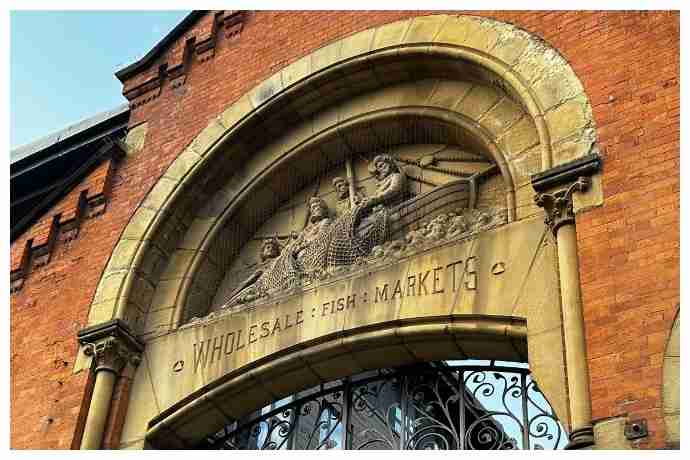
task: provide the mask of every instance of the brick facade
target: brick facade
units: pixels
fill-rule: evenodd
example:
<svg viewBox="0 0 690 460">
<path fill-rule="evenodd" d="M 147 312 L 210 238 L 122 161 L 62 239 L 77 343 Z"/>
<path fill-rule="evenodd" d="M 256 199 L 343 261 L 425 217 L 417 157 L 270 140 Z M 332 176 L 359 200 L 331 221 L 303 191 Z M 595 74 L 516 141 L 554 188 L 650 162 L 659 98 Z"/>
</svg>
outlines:
<svg viewBox="0 0 690 460">
<path fill-rule="evenodd" d="M 604 205 L 578 215 L 577 226 L 594 421 L 614 417 L 647 418 L 651 435 L 638 443 L 641 448 L 663 448 L 665 444 L 661 395 L 664 348 L 679 305 L 679 55 L 679 12 L 468 12 L 511 23 L 539 36 L 562 53 L 580 79 L 591 102 L 604 162 Z M 71 448 L 75 434 L 80 432 L 82 406 L 89 391 L 87 372 L 73 373 L 77 331 L 84 327 L 96 286 L 119 237 L 134 211 L 171 162 L 210 121 L 249 89 L 278 70 L 323 45 L 352 33 L 411 16 L 430 14 L 429 12 L 254 12 L 238 15 L 234 12 L 205 15 L 151 65 L 123 83 L 132 107 L 130 128 L 147 121 L 148 129 L 143 149 L 132 156 L 104 162 L 11 245 L 12 270 L 33 262 L 26 259 L 27 241 L 33 239 L 32 247 L 48 242 L 55 215 L 64 221 L 85 189 L 90 197 L 96 185 L 108 193 L 104 211 L 82 221 L 76 239 L 55 238 L 49 263 L 27 270 L 21 289 L 11 295 L 11 447 L 15 448 Z M 115 447 L 118 441 L 106 433 L 107 445 Z M 123 386 L 116 394 L 122 399 L 128 392 Z M 119 422 L 111 420 L 108 425 L 117 432 Z M 157 71 L 165 63 L 167 75 Z M 221 25 L 212 26 L 215 16 Z"/>
</svg>

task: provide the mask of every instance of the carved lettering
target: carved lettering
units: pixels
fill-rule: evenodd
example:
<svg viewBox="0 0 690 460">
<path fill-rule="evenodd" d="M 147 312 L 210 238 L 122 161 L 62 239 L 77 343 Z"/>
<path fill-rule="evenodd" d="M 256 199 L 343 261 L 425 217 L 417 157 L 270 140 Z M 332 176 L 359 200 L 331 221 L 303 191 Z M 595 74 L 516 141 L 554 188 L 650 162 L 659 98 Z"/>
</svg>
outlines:
<svg viewBox="0 0 690 460">
<path fill-rule="evenodd" d="M 418 275 L 418 294 L 419 296 L 426 295 L 428 294 L 428 290 L 425 283 L 426 283 L 426 279 L 430 273 L 430 271 L 426 271 L 422 277 L 422 275 L 421 271 Z M 423 288 L 424 292 L 422 294 L 422 290 Z"/>
<path fill-rule="evenodd" d="M 233 352 L 235 339 L 235 332 L 231 332 L 226 335 L 224 354 L 227 355 L 231 354 Z M 228 345 L 230 345 L 230 349 L 228 351 Z"/>
<path fill-rule="evenodd" d="M 378 303 L 380 301 L 388 301 L 388 285 L 386 282 L 380 290 L 379 287 L 380 286 L 376 286 L 375 298 L 374 303 Z"/>
<path fill-rule="evenodd" d="M 228 356 L 248 345 L 251 345 L 271 335 L 278 334 L 288 329 L 301 326 L 304 322 L 304 311 L 300 310 L 292 314 L 286 314 L 271 321 L 266 321 L 249 325 L 245 334 L 243 328 L 222 334 L 193 344 L 193 354 L 194 372 L 218 361 L 224 356 Z M 344 309 L 354 307 L 355 295 L 341 298 L 339 304 Z M 173 369 L 174 373 L 182 370 Z M 324 305 L 331 305 L 330 302 Z"/>
<path fill-rule="evenodd" d="M 273 335 L 277 332 L 276 331 L 280 332 L 281 331 L 280 318 L 276 318 L 276 320 L 275 320 L 271 334 L 272 335 Z"/>
<path fill-rule="evenodd" d="M 223 346 L 224 336 L 220 336 L 218 337 L 214 337 L 213 340 L 213 346 L 211 354 L 210 363 L 213 363 L 215 359 L 216 353 L 217 351 L 218 359 L 220 359 L 221 355 L 221 351 L 223 350 Z M 219 343 L 217 343 L 218 339 L 220 339 Z"/>
<path fill-rule="evenodd" d="M 395 288 L 394 289 L 391 298 L 391 300 L 394 300 L 397 293 L 400 299 L 402 297 L 402 293 L 400 283 L 401 285 L 400 280 L 396 280 Z"/>
<path fill-rule="evenodd" d="M 456 280 L 456 271 L 455 267 L 458 265 L 464 263 L 462 262 L 464 261 L 461 260 L 454 262 L 446 266 L 446 269 L 451 269 L 452 277 L 452 290 L 454 293 L 457 289 Z"/>
<path fill-rule="evenodd" d="M 439 272 L 443 270 L 443 267 L 437 267 L 433 269 L 434 276 L 433 279 L 433 283 L 432 294 L 443 293 L 444 289 L 439 289 L 439 284 L 441 280 L 439 276 Z"/>
<path fill-rule="evenodd" d="M 242 338 L 243 337 L 242 333 L 242 329 L 239 329 L 237 333 L 237 341 L 236 350 L 240 351 L 239 350 L 245 347 L 245 343 L 243 343 Z"/>
<path fill-rule="evenodd" d="M 201 363 L 202 367 L 206 366 L 207 359 L 208 355 L 208 350 L 210 347 L 210 339 L 206 341 L 198 344 L 196 342 L 194 345 L 194 363 L 195 373 Z"/>
<path fill-rule="evenodd" d="M 414 296 L 415 294 L 416 281 L 417 277 L 418 276 L 414 275 L 412 276 L 408 276 L 407 279 L 407 289 L 406 296 Z"/>
<path fill-rule="evenodd" d="M 269 327 L 270 323 L 267 321 L 261 323 L 261 331 L 260 338 L 264 338 L 269 336 L 270 335 L 270 331 Z"/>
<path fill-rule="evenodd" d="M 347 299 L 346 308 L 346 309 L 355 308 L 356 293 L 352 295 L 348 295 Z"/>
<path fill-rule="evenodd" d="M 259 326 L 255 324 L 253 325 L 251 325 L 249 329 L 249 338 L 248 343 L 251 344 L 257 341 L 258 339 L 259 338 L 255 336 L 255 329 Z"/>
<path fill-rule="evenodd" d="M 448 287 L 454 292 L 462 289 L 477 290 L 479 262 L 477 256 L 471 256 L 464 260 L 459 260 L 395 280 L 392 289 L 389 287 L 393 280 L 374 286 L 374 303 L 379 303 L 399 300 L 409 297 L 417 297 L 444 293 Z M 265 321 L 247 325 L 246 329 L 240 328 L 193 344 L 193 354 L 194 372 L 216 362 L 220 359 L 270 336 L 274 336 L 294 327 L 302 325 L 305 321 L 303 309 L 281 315 Z M 356 307 L 357 293 L 341 297 L 333 298 L 320 304 L 321 316 L 317 315 L 318 305 L 312 307 L 312 318 L 324 318 Z M 505 271 L 505 262 L 498 262 L 492 264 L 489 272 L 495 275 Z M 365 304 L 371 292 L 365 290 L 359 293 Z"/>
</svg>

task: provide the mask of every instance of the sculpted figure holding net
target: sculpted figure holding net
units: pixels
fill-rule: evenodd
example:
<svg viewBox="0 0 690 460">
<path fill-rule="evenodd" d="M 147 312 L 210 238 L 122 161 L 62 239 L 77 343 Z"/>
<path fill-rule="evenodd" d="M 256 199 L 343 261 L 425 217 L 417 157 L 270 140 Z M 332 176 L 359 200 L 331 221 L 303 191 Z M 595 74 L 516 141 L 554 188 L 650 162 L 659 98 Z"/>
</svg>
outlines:
<svg viewBox="0 0 690 460">
<path fill-rule="evenodd" d="M 388 155 L 382 154 L 376 156 L 372 162 L 369 170 L 377 182 L 376 194 L 372 197 L 364 198 L 350 211 L 339 217 L 333 224 L 331 240 L 329 245 L 326 264 L 328 269 L 344 265 L 351 265 L 369 254 L 373 247 L 382 243 L 387 239 L 391 217 L 389 211 L 390 206 L 397 204 L 403 199 L 406 188 L 406 176 L 395 163 L 392 157 Z"/>
<path fill-rule="evenodd" d="M 324 268 L 323 253 L 325 253 L 328 240 L 328 230 L 332 222 L 327 205 L 323 200 L 317 197 L 312 197 L 309 202 L 309 217 L 307 225 L 300 234 L 296 235 L 276 257 L 267 265 L 265 270 L 258 270 L 237 289 L 224 304 L 225 308 L 255 300 L 270 293 L 293 288 L 299 285 L 303 278 L 318 275 Z"/>
<path fill-rule="evenodd" d="M 368 198 L 361 197 L 352 209 L 347 210 L 339 217 L 332 219 L 327 204 L 320 198 L 314 197 L 309 200 L 309 220 L 302 232 L 294 237 L 271 263 L 267 269 L 247 280 L 231 297 L 225 304 L 225 307 L 248 302 L 269 294 L 283 292 L 301 285 L 303 281 L 319 278 L 336 267 L 354 264 L 370 253 L 373 247 L 381 244 L 387 239 L 390 217 L 388 208 L 403 199 L 406 186 L 406 177 L 389 155 L 379 155 L 374 158 L 370 171 L 377 181 L 376 195 Z"/>
</svg>

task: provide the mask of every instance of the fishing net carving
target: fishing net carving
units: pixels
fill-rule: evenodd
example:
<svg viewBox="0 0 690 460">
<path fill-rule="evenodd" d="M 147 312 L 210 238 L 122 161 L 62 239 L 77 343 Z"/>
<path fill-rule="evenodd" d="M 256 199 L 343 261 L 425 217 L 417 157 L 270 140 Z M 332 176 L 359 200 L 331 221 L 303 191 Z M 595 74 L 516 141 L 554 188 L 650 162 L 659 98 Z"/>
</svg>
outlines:
<svg viewBox="0 0 690 460">
<path fill-rule="evenodd" d="M 388 210 L 382 206 L 376 207 L 368 215 L 364 206 L 356 206 L 352 211 L 343 215 L 334 222 L 331 232 L 330 243 L 327 248 L 326 265 L 325 270 L 331 270 L 337 266 L 351 265 L 359 262 L 370 253 L 373 247 L 382 243 L 387 239 L 389 227 Z"/>
<path fill-rule="evenodd" d="M 248 280 L 223 306 L 227 307 L 240 303 L 246 303 L 271 294 L 287 292 L 312 280 L 326 277 L 329 272 L 338 267 L 355 264 L 364 260 L 374 247 L 381 244 L 387 239 L 389 230 L 389 218 L 387 209 L 380 205 L 372 209 L 357 205 L 353 210 L 335 219 L 326 219 L 316 227 L 309 227 L 300 235 L 287 244 L 278 257 L 274 259 L 265 266 L 257 278 Z"/>
</svg>

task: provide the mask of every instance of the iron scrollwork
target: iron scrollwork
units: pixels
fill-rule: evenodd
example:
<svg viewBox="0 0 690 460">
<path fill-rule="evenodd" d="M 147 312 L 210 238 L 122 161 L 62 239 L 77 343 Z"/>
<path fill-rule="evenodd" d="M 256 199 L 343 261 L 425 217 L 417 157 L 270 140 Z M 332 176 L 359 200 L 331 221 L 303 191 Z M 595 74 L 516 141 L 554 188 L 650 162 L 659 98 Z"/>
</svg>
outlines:
<svg viewBox="0 0 690 460">
<path fill-rule="evenodd" d="M 440 361 L 398 370 L 384 369 L 347 378 L 326 389 L 322 387 L 301 398 L 292 397 L 279 401 L 270 412 L 265 409 L 246 422 L 234 422 L 196 447 L 208 449 L 286 449 L 312 450 L 335 449 L 374 450 L 457 450 L 561 449 L 566 445 L 567 437 L 553 410 L 526 368 L 497 365 L 455 365 Z"/>
</svg>

